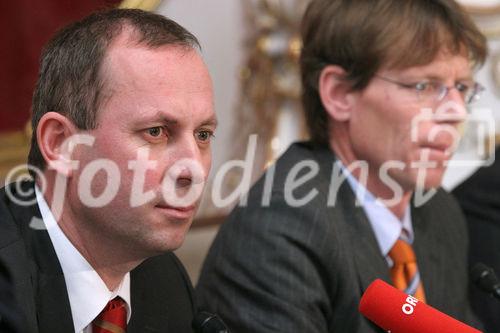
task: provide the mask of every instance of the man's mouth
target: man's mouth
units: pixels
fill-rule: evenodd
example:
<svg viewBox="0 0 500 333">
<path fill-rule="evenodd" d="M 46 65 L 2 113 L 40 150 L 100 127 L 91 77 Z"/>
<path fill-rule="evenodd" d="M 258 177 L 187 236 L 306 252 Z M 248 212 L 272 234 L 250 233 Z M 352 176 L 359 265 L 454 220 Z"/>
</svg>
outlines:
<svg viewBox="0 0 500 333">
<path fill-rule="evenodd" d="M 424 160 L 437 161 L 445 161 L 451 158 L 454 151 L 453 145 L 442 143 L 426 143 L 419 146 L 420 150 L 420 159 Z"/>
<path fill-rule="evenodd" d="M 174 219 L 186 219 L 190 218 L 194 215 L 196 207 L 195 205 L 187 206 L 174 206 L 163 203 L 159 204 L 155 205 L 157 206 L 154 206 L 168 216 Z"/>
</svg>

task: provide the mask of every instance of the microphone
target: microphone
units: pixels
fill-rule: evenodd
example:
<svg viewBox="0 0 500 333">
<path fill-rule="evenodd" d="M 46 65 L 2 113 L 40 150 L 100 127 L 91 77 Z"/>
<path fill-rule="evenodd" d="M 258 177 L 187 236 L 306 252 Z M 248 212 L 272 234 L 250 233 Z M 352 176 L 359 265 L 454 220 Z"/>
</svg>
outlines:
<svg viewBox="0 0 500 333">
<path fill-rule="evenodd" d="M 480 289 L 491 295 L 492 295 L 498 299 L 500 299 L 500 282 L 496 276 L 494 270 L 482 263 L 478 263 L 474 265 L 471 271 L 471 277 L 474 284 Z"/>
<path fill-rule="evenodd" d="M 192 327 L 195 333 L 230 333 L 226 326 L 224 322 L 216 314 L 212 314 L 208 312 L 202 311 L 197 313 L 194 318 L 192 323 Z"/>
<path fill-rule="evenodd" d="M 444 333 L 480 333 L 482 332 L 465 324 L 429 306 L 410 295 L 408 295 L 379 279 L 371 283 L 362 296 L 359 307 L 359 311 L 366 317 L 385 330 L 392 333 L 433 333 L 437 332 Z"/>
</svg>

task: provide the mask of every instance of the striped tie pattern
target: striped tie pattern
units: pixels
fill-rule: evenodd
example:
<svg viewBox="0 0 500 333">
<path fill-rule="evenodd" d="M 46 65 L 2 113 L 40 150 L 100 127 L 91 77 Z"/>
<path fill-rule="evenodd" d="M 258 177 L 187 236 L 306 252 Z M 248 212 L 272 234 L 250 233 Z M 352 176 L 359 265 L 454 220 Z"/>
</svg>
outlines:
<svg viewBox="0 0 500 333">
<path fill-rule="evenodd" d="M 410 244 L 403 240 L 398 239 L 390 251 L 388 256 L 393 260 L 393 265 L 390 271 L 392 281 L 394 286 L 398 289 L 403 291 L 408 294 L 412 295 L 421 301 L 425 303 L 425 296 L 417 265 L 416 257 Z"/>
<path fill-rule="evenodd" d="M 110 301 L 109 301 L 105 308 L 101 312 L 92 323 L 92 333 L 126 333 L 127 317 L 127 313 L 125 303 L 120 297 L 117 297 Z"/>
</svg>

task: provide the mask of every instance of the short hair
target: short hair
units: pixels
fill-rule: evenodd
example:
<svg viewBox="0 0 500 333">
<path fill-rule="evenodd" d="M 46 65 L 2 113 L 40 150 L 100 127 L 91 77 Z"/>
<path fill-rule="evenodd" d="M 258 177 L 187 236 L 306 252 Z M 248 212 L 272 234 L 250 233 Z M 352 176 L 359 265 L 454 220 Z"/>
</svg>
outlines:
<svg viewBox="0 0 500 333">
<path fill-rule="evenodd" d="M 350 83 L 353 90 L 361 90 L 365 88 L 376 73 L 383 66 L 394 69 L 400 69 L 427 64 L 433 61 L 439 52 L 444 49 L 454 54 L 466 52 L 472 64 L 476 66 L 483 64 L 487 55 L 486 40 L 467 13 L 454 0 L 313 0 L 309 5 L 304 15 L 301 30 L 303 45 L 300 61 L 302 88 L 302 102 L 310 135 L 312 141 L 320 145 L 328 145 L 329 139 L 328 117 L 321 102 L 318 90 L 319 77 L 323 68 L 330 64 L 338 65 L 346 71 L 345 79 Z"/>
<path fill-rule="evenodd" d="M 106 82 L 102 68 L 104 59 L 109 46 L 120 34 L 126 28 L 132 28 L 133 34 L 129 37 L 136 43 L 152 49 L 168 45 L 199 49 L 200 46 L 195 36 L 175 22 L 161 15 L 137 9 L 118 9 L 114 8 L 94 13 L 79 21 L 71 24 L 56 33 L 43 50 L 40 61 L 40 70 L 32 101 L 32 129 L 33 133 L 28 160 L 29 165 L 43 170 L 46 164 L 38 145 L 36 134 L 38 124 L 42 116 L 46 113 L 52 111 L 63 114 L 71 120 L 78 129 L 93 129 L 97 127 L 97 113 L 103 101 Z M 30 169 L 30 172 L 34 178 L 36 174 Z"/>
</svg>

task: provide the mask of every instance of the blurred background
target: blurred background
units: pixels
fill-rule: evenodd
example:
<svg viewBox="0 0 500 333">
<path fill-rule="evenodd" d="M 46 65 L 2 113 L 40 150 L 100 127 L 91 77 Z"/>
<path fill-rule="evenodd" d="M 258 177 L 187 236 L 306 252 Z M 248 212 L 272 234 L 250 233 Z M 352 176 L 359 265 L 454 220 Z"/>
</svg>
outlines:
<svg viewBox="0 0 500 333">
<path fill-rule="evenodd" d="M 195 284 L 198 277 L 200 266 L 220 224 L 236 202 L 237 198 L 220 208 L 214 204 L 211 196 L 214 177 L 227 160 L 245 159 L 250 135 L 257 134 L 255 154 L 246 160 L 254 168 L 249 178 L 251 183 L 257 179 L 268 164 L 273 162 L 292 142 L 307 137 L 300 104 L 300 81 L 297 64 L 301 43 L 298 34 L 299 20 L 308 0 L 87 0 L 83 1 L 65 0 L 19 0 L 0 2 L 0 48 L 0 185 L 21 175 L 29 147 L 30 133 L 29 125 L 31 97 L 38 70 L 38 59 L 43 46 L 54 32 L 68 23 L 82 17 L 95 10 L 113 6 L 131 7 L 154 11 L 175 20 L 196 35 L 202 46 L 202 53 L 214 81 L 215 101 L 219 124 L 213 147 L 214 158 L 211 176 L 197 217 L 185 243 L 177 252 Z M 477 74 L 477 80 L 487 88 L 481 100 L 471 111 L 472 119 L 464 128 L 464 136 L 454 160 L 445 177 L 444 187 L 450 190 L 483 164 L 491 162 L 494 157 L 493 149 L 499 141 L 494 126 L 500 119 L 500 0 L 460 0 L 488 38 L 490 49 L 489 60 Z M 222 180 L 222 195 L 228 198 L 243 178 L 242 168 L 231 168 Z"/>
</svg>

